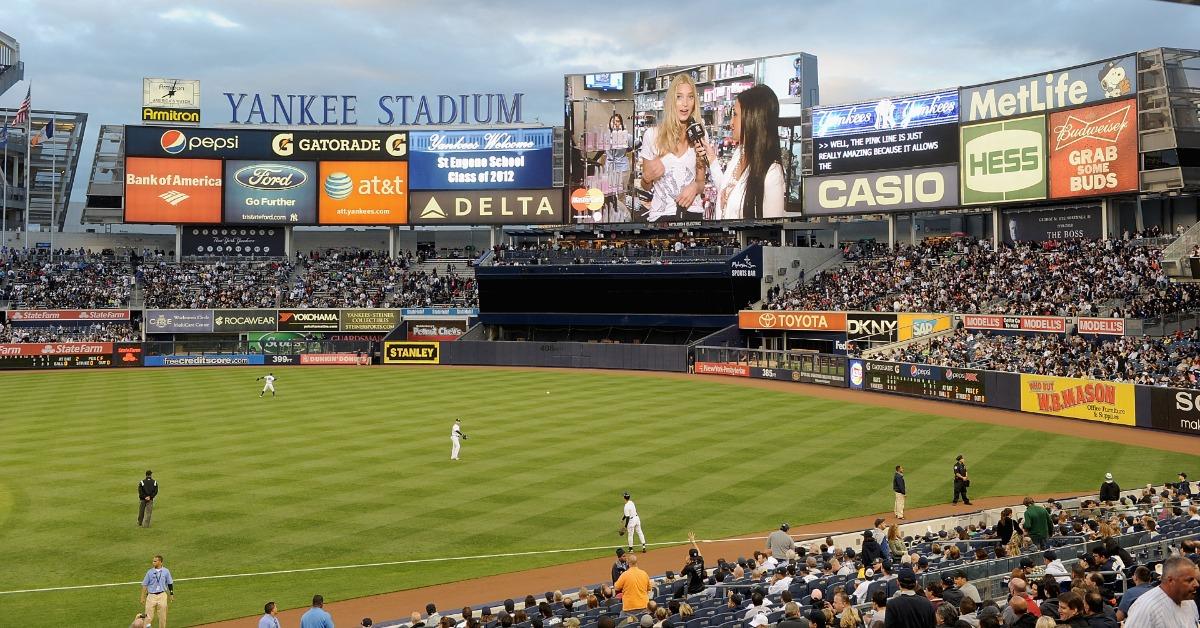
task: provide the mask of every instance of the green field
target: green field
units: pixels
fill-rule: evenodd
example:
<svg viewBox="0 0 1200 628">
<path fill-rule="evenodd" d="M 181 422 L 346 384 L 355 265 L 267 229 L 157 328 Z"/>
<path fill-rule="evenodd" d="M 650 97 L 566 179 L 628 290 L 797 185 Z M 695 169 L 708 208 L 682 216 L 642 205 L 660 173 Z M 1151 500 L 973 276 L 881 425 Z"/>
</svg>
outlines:
<svg viewBox="0 0 1200 628">
<path fill-rule="evenodd" d="M 162 553 L 176 578 L 612 544 L 624 489 L 634 493 L 650 541 L 683 539 L 688 529 L 710 538 L 770 529 L 785 519 L 794 525 L 889 510 L 892 465 L 906 465 L 910 507 L 947 501 L 947 477 L 954 453 L 964 452 L 971 462 L 973 496 L 1095 489 L 1104 471 L 1112 471 L 1126 487 L 1172 479 L 1180 468 L 1198 468 L 1196 457 L 739 386 L 736 381 L 662 379 L 613 373 L 426 368 L 301 368 L 277 369 L 279 398 L 259 399 L 256 379 L 265 369 L 158 369 L 0 374 L 0 566 L 0 591 L 141 580 L 152 554 Z M 608 555 L 600 551 L 182 582 L 170 613 L 172 627 L 255 614 L 269 598 L 288 608 L 306 606 L 313 592 L 335 600 Z M 27 625 L 117 625 L 138 611 L 139 586 L 0 595 L 4 616 Z M 149 467 L 162 486 L 151 530 L 136 527 L 136 484 Z M 448 461 L 450 424 L 459 416 L 469 437 L 458 463 Z M 600 582 L 604 573 L 580 578 Z"/>
</svg>

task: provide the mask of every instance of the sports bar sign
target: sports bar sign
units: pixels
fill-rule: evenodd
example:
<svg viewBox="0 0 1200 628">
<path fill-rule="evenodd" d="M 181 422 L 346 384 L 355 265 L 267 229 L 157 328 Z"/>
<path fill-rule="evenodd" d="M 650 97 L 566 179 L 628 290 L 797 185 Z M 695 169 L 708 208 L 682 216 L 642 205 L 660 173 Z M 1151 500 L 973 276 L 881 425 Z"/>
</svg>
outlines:
<svg viewBox="0 0 1200 628">
<path fill-rule="evenodd" d="M 842 332 L 846 331 L 847 317 L 845 312 L 776 311 L 769 310 L 765 311 L 748 310 L 739 312 L 739 328 L 744 329 L 771 330 L 792 330 Z"/>
</svg>

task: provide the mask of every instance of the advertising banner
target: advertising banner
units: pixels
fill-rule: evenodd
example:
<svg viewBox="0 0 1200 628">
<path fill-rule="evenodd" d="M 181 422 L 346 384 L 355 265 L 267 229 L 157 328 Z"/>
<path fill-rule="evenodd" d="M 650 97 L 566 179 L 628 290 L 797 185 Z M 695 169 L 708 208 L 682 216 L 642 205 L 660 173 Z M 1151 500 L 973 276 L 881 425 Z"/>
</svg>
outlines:
<svg viewBox="0 0 1200 628">
<path fill-rule="evenodd" d="M 736 278 L 759 279 L 763 276 L 763 252 L 761 246 L 755 245 L 749 247 L 736 255 L 730 260 L 730 269 L 731 277 Z"/>
<path fill-rule="evenodd" d="M 225 162 L 224 221 L 231 224 L 276 224 L 309 225 L 316 224 L 318 179 L 316 162 L 279 162 L 232 160 Z"/>
<path fill-rule="evenodd" d="M 1150 402 L 1151 426 L 1157 429 L 1192 435 L 1200 435 L 1200 391 L 1169 388 L 1156 386 L 1150 387 Z"/>
<path fill-rule="evenodd" d="M 73 355 L 109 355 L 113 353 L 113 344 L 102 342 L 64 342 L 60 343 L 8 343 L 0 344 L 0 356 L 50 356 Z"/>
<path fill-rule="evenodd" d="M 173 128 L 137 126 L 130 125 L 125 127 L 125 156 L 132 157 L 189 158 L 194 159 L 259 159 L 272 157 L 271 144 L 273 131 L 255 130 L 199 128 Z"/>
<path fill-rule="evenodd" d="M 862 390 L 866 382 L 866 375 L 865 362 L 860 359 L 850 359 L 848 371 L 848 384 L 851 389 Z"/>
<path fill-rule="evenodd" d="M 410 138 L 411 190 L 466 190 L 477 189 L 491 190 L 551 188 L 552 184 L 553 158 L 553 130 L 549 128 L 536 129 L 478 130 L 423 132 L 412 132 Z"/>
<path fill-rule="evenodd" d="M 1109 99 L 1130 96 L 1137 92 L 1136 56 L 1129 55 L 1095 63 L 999 82 L 960 89 L 961 122 L 972 122 L 1066 108 Z"/>
<path fill-rule="evenodd" d="M 860 313 L 847 314 L 847 340 L 852 341 L 886 342 L 891 343 L 897 342 L 898 336 L 898 319 L 895 313 Z"/>
<path fill-rule="evenodd" d="M 222 172 L 220 160 L 144 158 L 131 157 L 126 159 L 124 221 L 132 223 L 218 223 L 221 219 Z"/>
<path fill-rule="evenodd" d="M 767 368 L 751 367 L 750 372 L 750 377 L 764 379 L 831 386 L 845 388 L 846 382 L 843 364 L 843 371 L 841 375 L 820 372 L 813 370 L 803 370 L 779 368 Z"/>
<path fill-rule="evenodd" d="M 88 322 L 105 321 L 125 321 L 130 320 L 130 311 L 114 309 L 90 309 L 86 310 L 12 310 L 7 312 L 7 318 L 9 322 L 44 322 L 67 321 L 84 321 Z"/>
<path fill-rule="evenodd" d="M 209 255 L 244 257 L 282 257 L 285 253 L 285 230 L 281 227 L 265 227 L 261 228 L 249 227 L 226 227 L 207 226 L 203 227 L 185 227 L 182 232 L 181 245 L 181 256 L 211 256 Z"/>
<path fill-rule="evenodd" d="M 401 310 L 375 309 L 342 309 L 340 313 L 340 330 L 345 331 L 367 331 L 390 332 L 401 323 Z"/>
<path fill-rule="evenodd" d="M 430 319 L 432 320 L 409 321 L 408 339 L 416 341 L 453 341 L 466 334 L 468 330 L 468 323 L 464 320 Z"/>
<path fill-rule="evenodd" d="M 411 225 L 499 225 L 560 224 L 564 222 L 562 190 L 550 188 L 537 190 L 433 192 L 427 191 L 412 192 L 410 200 L 411 211 L 409 218 Z"/>
<path fill-rule="evenodd" d="M 277 327 L 277 312 L 273 310 L 254 309 L 248 310 L 238 310 L 223 309 L 216 310 L 213 322 L 213 331 L 217 333 L 229 332 L 274 331 Z"/>
<path fill-rule="evenodd" d="M 742 377 L 750 377 L 750 367 L 744 364 L 730 363 L 698 362 L 694 363 L 694 373 L 699 374 L 707 374 Z"/>
<path fill-rule="evenodd" d="M 319 222 L 324 225 L 377 225 L 406 224 L 408 215 L 408 164 L 404 162 L 368 162 L 344 161 L 340 162 L 321 162 L 319 166 L 321 185 L 319 200 Z"/>
<path fill-rule="evenodd" d="M 934 314 L 902 313 L 897 315 L 898 324 L 897 337 L 899 341 L 909 340 L 949 330 L 952 328 L 952 316 L 944 314 Z"/>
<path fill-rule="evenodd" d="M 201 118 L 201 110 L 197 108 L 173 108 L 150 106 L 142 106 L 141 111 L 141 121 L 153 124 L 188 125 L 199 125 Z"/>
<path fill-rule="evenodd" d="M 813 108 L 814 174 L 821 175 L 873 170 L 906 168 L 951 163 L 957 161 L 958 121 L 959 117 L 958 94 L 956 90 L 931 94 L 882 99 L 847 105 Z"/>
<path fill-rule="evenodd" d="M 146 333 L 213 333 L 214 310 L 187 309 L 183 310 L 176 309 L 174 310 L 148 310 L 144 312 L 143 322 Z"/>
<path fill-rule="evenodd" d="M 998 122 L 993 122 L 961 127 L 961 167 L 962 205 L 1043 199 L 1047 197 L 1046 139 L 1046 116 L 1039 115 Z"/>
<path fill-rule="evenodd" d="M 270 139 L 271 157 L 292 160 L 333 161 L 345 160 L 354 161 L 405 161 L 408 157 L 408 134 L 404 132 L 334 131 L 286 131 L 272 133 Z"/>
<path fill-rule="evenodd" d="M 905 363 L 883 362 L 863 359 L 857 375 L 852 360 L 851 369 L 851 387 L 877 391 L 910 395 L 928 398 L 983 404 L 987 404 L 987 398 L 984 371 Z M 861 384 L 855 384 L 856 376 L 861 380 Z"/>
<path fill-rule="evenodd" d="M 816 312 L 772 310 L 759 311 L 755 310 L 744 310 L 739 312 L 739 328 L 743 329 L 841 332 L 846 330 L 847 315 L 843 312 Z"/>
<path fill-rule="evenodd" d="M 181 355 L 145 356 L 144 361 L 145 366 L 150 367 L 222 366 L 265 365 L 264 355 L 258 354 L 214 354 L 212 355 Z"/>
<path fill-rule="evenodd" d="M 287 309 L 278 311 L 278 323 L 277 330 L 282 331 L 338 331 L 340 323 L 339 311 L 335 309 Z"/>
<path fill-rule="evenodd" d="M 1077 334 L 1092 334 L 1105 335 L 1124 336 L 1126 331 L 1125 326 L 1125 320 L 1120 318 L 1095 318 L 1081 317 L 1077 319 Z"/>
<path fill-rule="evenodd" d="M 141 344 L 120 342 L 114 343 L 113 362 L 113 366 L 118 367 L 138 367 L 143 366 L 143 348 Z"/>
<path fill-rule="evenodd" d="M 369 357 L 365 356 L 360 356 L 354 353 L 315 353 L 311 354 L 301 354 L 298 362 L 302 365 L 361 365 L 369 363 Z"/>
<path fill-rule="evenodd" d="M 402 316 L 406 317 L 427 316 L 465 316 L 474 317 L 479 315 L 479 308 L 401 308 Z"/>
<path fill-rule="evenodd" d="M 440 342 L 397 342 L 389 341 L 384 343 L 383 364 L 440 364 Z"/>
<path fill-rule="evenodd" d="M 938 167 L 844 175 L 806 177 L 803 182 L 805 194 L 804 214 L 812 216 L 863 213 L 879 213 L 915 209 L 929 209 L 958 206 L 958 167 L 951 165 Z"/>
<path fill-rule="evenodd" d="M 1049 333 L 1065 333 L 1067 329 L 1067 322 L 1065 318 L 1057 317 L 1033 316 L 978 315 L 962 315 L 964 328 L 969 329 L 1004 330 L 1044 332 Z"/>
<path fill-rule="evenodd" d="M 1138 162 L 1137 108 L 1134 98 L 1120 101 L 1055 113 L 1050 116 L 1049 166 L 1050 170 L 1050 198 L 1068 198 L 1137 191 L 1139 187 Z"/>
<path fill-rule="evenodd" d="M 1020 374 L 1021 411 L 1131 426 L 1135 426 L 1135 390 L 1133 384 L 1109 382 L 1086 379 Z"/>
<path fill-rule="evenodd" d="M 1038 211 L 1004 212 L 1005 229 L 1004 234 L 1005 241 L 1010 244 L 1019 241 L 1042 241 L 1080 238 L 1095 239 L 1103 237 L 1101 207 L 1082 207 L 1078 208 Z"/>
</svg>

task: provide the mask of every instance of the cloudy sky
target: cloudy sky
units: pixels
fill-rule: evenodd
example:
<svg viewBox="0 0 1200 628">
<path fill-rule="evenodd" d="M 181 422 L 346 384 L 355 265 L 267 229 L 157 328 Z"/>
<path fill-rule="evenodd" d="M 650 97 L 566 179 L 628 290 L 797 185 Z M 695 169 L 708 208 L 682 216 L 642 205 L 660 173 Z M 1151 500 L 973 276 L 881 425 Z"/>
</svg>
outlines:
<svg viewBox="0 0 1200 628">
<path fill-rule="evenodd" d="M 372 121 L 379 96 L 388 94 L 525 93 L 524 118 L 561 125 L 563 74 L 696 63 L 804 51 L 817 55 L 823 104 L 1015 77 L 1156 46 L 1200 48 L 1200 7 L 1149 0 L 1007 0 L 999 3 L 964 0 L 811 2 L 806 0 L 730 2 L 695 0 L 685 3 L 601 3 L 459 0 L 436 2 L 382 0 L 154 2 L 6 0 L 0 29 L 20 41 L 35 108 L 88 112 L 90 128 L 84 143 L 91 150 L 99 124 L 137 122 L 143 76 L 201 79 L 205 123 L 223 122 L 229 111 L 222 92 L 357 94 L 362 125 Z M 22 83 L 0 96 L 0 106 L 15 106 L 26 91 Z M 90 169 L 90 156 L 80 164 L 75 200 L 79 201 Z"/>
</svg>

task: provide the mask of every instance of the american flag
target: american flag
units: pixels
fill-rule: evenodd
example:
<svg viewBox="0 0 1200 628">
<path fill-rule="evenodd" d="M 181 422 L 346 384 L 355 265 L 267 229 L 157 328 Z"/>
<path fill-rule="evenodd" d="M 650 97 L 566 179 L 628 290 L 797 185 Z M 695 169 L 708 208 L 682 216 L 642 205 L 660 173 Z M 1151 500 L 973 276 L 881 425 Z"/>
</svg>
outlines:
<svg viewBox="0 0 1200 628">
<path fill-rule="evenodd" d="M 27 89 L 27 94 L 17 110 L 13 123 L 13 127 L 18 127 L 28 122 L 29 118 L 31 101 L 30 98 L 30 89 Z"/>
</svg>

